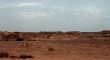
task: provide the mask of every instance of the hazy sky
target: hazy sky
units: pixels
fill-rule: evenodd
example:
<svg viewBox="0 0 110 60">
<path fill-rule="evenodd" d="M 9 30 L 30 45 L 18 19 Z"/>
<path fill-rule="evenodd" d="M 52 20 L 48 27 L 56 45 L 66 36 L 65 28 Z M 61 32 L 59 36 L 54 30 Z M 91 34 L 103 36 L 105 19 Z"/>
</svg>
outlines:
<svg viewBox="0 0 110 60">
<path fill-rule="evenodd" d="M 77 31 L 75 30 L 82 31 L 97 31 L 106 30 L 110 29 L 110 0 L 0 0 L 0 30 L 9 31 Z"/>
</svg>

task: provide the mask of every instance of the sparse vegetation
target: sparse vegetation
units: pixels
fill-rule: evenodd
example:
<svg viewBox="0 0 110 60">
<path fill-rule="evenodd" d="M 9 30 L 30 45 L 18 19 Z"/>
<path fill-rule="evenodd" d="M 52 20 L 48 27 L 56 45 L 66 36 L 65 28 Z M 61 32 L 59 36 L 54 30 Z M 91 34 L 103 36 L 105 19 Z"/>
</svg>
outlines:
<svg viewBox="0 0 110 60">
<path fill-rule="evenodd" d="M 24 59 L 29 58 L 35 58 L 31 55 L 21 55 L 18 57 Z"/>
<path fill-rule="evenodd" d="M 8 58 L 9 57 L 9 53 L 7 52 L 2 52 L 4 51 L 0 52 L 0 58 Z"/>
<path fill-rule="evenodd" d="M 106 58 L 106 57 L 109 58 L 110 55 L 109 50 L 110 50 L 110 45 L 109 45 L 110 41 L 109 41 L 110 37 L 109 38 L 105 38 L 103 37 L 101 38 L 101 35 L 99 34 L 99 37 L 97 33 L 95 37 L 95 34 L 91 34 L 89 33 L 89 34 L 86 34 L 86 33 L 81 33 L 81 35 L 80 35 L 80 31 L 79 34 L 74 34 L 74 32 L 71 33 L 70 34 L 68 33 L 68 35 L 66 35 L 67 33 L 42 33 L 42 34 L 35 33 L 35 34 L 34 33 L 29 33 L 27 32 L 25 33 L 25 32 L 22 33 L 21 31 L 19 34 L 21 34 L 22 37 L 20 37 L 19 36 L 14 38 L 7 38 L 7 39 L 3 39 L 3 40 L 1 40 L 0 45 L 1 47 L 0 47 L 0 51 L 2 51 L 0 52 L 0 60 L 2 59 L 5 59 L 6 58 L 6 59 L 12 59 L 12 60 L 27 60 L 29 58 L 29 60 L 33 60 L 34 59 L 34 60 L 37 60 L 38 59 L 38 60 L 43 60 L 44 58 L 47 58 L 47 60 L 48 60 L 48 57 L 50 60 L 51 58 L 53 59 L 53 57 L 57 58 L 57 59 L 54 60 L 57 60 L 57 59 L 61 60 L 59 59 L 61 55 L 61 59 L 64 60 L 66 58 L 66 59 L 68 58 L 68 59 L 71 59 L 72 56 L 72 60 L 74 58 L 75 55 L 75 58 L 77 59 L 78 58 L 80 60 L 79 57 L 76 57 L 76 54 L 77 56 L 86 56 L 86 57 L 83 57 L 86 60 L 86 57 L 88 57 L 87 60 L 89 59 L 89 56 L 91 58 L 91 57 L 100 58 L 100 57 L 103 58 L 103 57 Z M 14 35 L 17 35 L 17 33 L 14 33 Z M 94 38 L 91 37 L 93 35 L 94 36 Z M 9 34 L 12 34 L 13 35 L 13 33 L 9 33 Z M 90 34 L 90 37 L 87 36 Z M 8 33 L 6 34 L 7 37 Z M 79 35 L 78 37 L 77 35 Z M 5 36 L 5 34 L 4 35 Z M 51 35 L 51 34 L 53 34 Z M 28 35 L 30 35 L 28 36 Z M 36 35 L 34 36 L 34 35 Z M 86 35 L 88 35 L 86 36 Z M 42 37 L 42 36 L 44 36 Z M 6 51 L 8 51 L 6 52 Z M 36 53 L 38 53 L 36 54 Z M 31 55 L 31 54 L 33 54 Z M 33 35 L 34 34 L 34 35 Z M 50 34 L 50 35 L 49 35 Z M 84 35 L 83 35 L 84 34 Z M 23 35 L 23 36 L 22 35 Z M 10 36 L 9 37 L 10 37 Z M 50 38 L 49 38 L 50 37 Z M 10 53 L 10 54 L 9 54 Z M 29 55 L 28 55 L 29 54 Z M 68 55 L 68 56 L 67 56 Z M 43 57 L 44 57 L 44 58 Z M 58 57 L 58 58 L 57 58 Z M 42 59 L 43 58 L 43 59 Z M 64 59 L 63 59 L 64 58 Z M 81 59 L 82 59 L 82 58 Z"/>
<path fill-rule="evenodd" d="M 67 43 L 65 44 L 69 44 L 71 43 Z"/>
<path fill-rule="evenodd" d="M 22 38 L 17 38 L 16 41 L 24 41 L 24 39 Z"/>
<path fill-rule="evenodd" d="M 17 58 L 19 57 L 14 55 L 9 57 L 13 59 Z"/>
<path fill-rule="evenodd" d="M 55 51 L 55 49 L 53 48 L 48 48 L 48 51 Z"/>
<path fill-rule="evenodd" d="M 7 38 L 5 41 L 9 41 Z"/>
</svg>

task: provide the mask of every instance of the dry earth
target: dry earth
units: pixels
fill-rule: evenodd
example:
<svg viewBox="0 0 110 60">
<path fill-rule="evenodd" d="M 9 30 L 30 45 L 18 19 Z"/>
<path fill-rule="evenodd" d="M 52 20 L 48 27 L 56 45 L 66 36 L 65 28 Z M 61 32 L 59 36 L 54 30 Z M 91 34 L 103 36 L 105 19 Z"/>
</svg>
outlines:
<svg viewBox="0 0 110 60">
<path fill-rule="evenodd" d="M 97 40 L 93 42 L 95 43 L 91 43 L 91 41 L 87 40 L 83 41 L 79 40 L 74 41 L 72 40 L 58 40 L 54 41 L 50 40 L 46 41 L 44 40 L 41 40 L 37 41 L 0 41 L 0 51 L 3 52 L 1 51 L 8 52 L 9 54 L 9 56 L 17 56 L 13 58 L 7 57 L 9 58 L 0 58 L 0 60 L 110 60 L 110 43 L 109 45 L 110 41 L 108 40 L 103 40 L 101 41 Z M 32 58 L 27 58 L 25 59 L 21 58 L 17 58 L 21 55 L 31 55 L 34 57 Z"/>
</svg>

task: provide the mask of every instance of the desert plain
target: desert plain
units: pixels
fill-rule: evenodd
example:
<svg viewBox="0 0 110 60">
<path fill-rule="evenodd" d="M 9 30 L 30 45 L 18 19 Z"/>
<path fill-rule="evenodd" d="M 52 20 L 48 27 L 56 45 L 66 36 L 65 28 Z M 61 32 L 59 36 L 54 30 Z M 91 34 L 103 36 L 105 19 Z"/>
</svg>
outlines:
<svg viewBox="0 0 110 60">
<path fill-rule="evenodd" d="M 0 32 L 0 60 L 110 60 L 110 31 L 91 32 L 82 32 L 74 31 L 72 32 Z"/>
</svg>

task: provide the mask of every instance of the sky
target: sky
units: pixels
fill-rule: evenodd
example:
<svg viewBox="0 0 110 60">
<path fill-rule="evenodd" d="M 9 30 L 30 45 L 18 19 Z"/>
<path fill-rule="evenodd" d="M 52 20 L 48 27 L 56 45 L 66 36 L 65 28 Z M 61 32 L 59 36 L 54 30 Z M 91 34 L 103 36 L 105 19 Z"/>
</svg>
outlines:
<svg viewBox="0 0 110 60">
<path fill-rule="evenodd" d="M 92 32 L 96 31 L 109 30 L 110 28 L 110 7 L 109 9 L 110 4 L 110 0 L 0 0 L 0 31 L 10 31 L 31 32 L 48 31 L 88 31 L 86 32 L 90 31 Z"/>
</svg>

